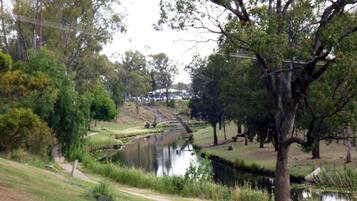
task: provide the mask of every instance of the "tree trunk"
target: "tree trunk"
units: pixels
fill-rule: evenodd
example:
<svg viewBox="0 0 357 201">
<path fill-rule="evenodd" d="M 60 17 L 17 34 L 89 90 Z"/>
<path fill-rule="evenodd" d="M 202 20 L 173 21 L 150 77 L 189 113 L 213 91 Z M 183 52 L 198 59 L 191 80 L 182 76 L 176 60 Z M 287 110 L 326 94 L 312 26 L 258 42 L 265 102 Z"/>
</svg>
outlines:
<svg viewBox="0 0 357 201">
<path fill-rule="evenodd" d="M 224 139 L 227 140 L 226 129 L 225 121 L 223 121 L 223 129 L 224 135 Z"/>
<path fill-rule="evenodd" d="M 312 159 L 320 159 L 320 142 L 318 141 L 314 143 L 312 147 Z"/>
<path fill-rule="evenodd" d="M 260 146 L 258 147 L 263 148 L 264 148 L 264 140 L 263 135 L 261 132 L 259 135 L 260 140 L 259 138 L 260 142 Z"/>
<path fill-rule="evenodd" d="M 248 144 L 248 138 L 247 134 L 244 134 L 245 142 L 245 146 L 249 145 Z"/>
<path fill-rule="evenodd" d="M 169 94 L 168 91 L 169 93 L 169 89 L 167 86 L 166 91 L 166 105 L 169 106 Z"/>
<path fill-rule="evenodd" d="M 217 134 L 217 124 L 216 123 L 212 125 L 213 129 L 214 144 L 215 145 L 219 144 L 218 143 Z"/>
<path fill-rule="evenodd" d="M 139 112 L 139 103 L 138 98 L 137 96 L 135 100 L 136 113 L 138 116 Z"/>
<path fill-rule="evenodd" d="M 2 32 L 3 35 L 2 36 L 4 44 L 4 45 L 3 49 L 6 54 L 9 54 L 9 46 L 8 44 L 6 31 L 5 22 L 4 16 L 2 16 L 1 20 Z M 0 0 L 1 8 L 1 13 L 4 14 L 3 0 Z"/>
<path fill-rule="evenodd" d="M 289 201 L 290 199 L 290 181 L 288 167 L 288 148 L 283 148 L 279 147 L 277 154 L 276 168 L 275 183 L 275 190 L 274 194 L 275 198 L 275 201 Z"/>
<path fill-rule="evenodd" d="M 274 193 L 275 197 L 275 201 L 290 201 L 290 180 L 288 166 L 288 155 L 290 144 L 287 144 L 287 140 L 288 136 L 292 136 L 293 128 L 294 126 L 297 107 L 297 104 L 292 104 L 290 107 L 284 108 L 286 110 L 275 111 L 274 117 L 277 130 L 277 141 L 278 139 L 277 146 L 278 150 L 277 151 L 276 170 L 275 181 L 275 189 Z"/>
<path fill-rule="evenodd" d="M 238 123 L 237 126 L 237 134 L 241 134 L 242 132 L 241 124 Z"/>
<path fill-rule="evenodd" d="M 352 146 L 350 142 L 348 142 L 347 145 L 347 152 L 346 159 L 346 163 L 351 163 L 352 162 L 352 158 L 351 154 Z"/>
</svg>

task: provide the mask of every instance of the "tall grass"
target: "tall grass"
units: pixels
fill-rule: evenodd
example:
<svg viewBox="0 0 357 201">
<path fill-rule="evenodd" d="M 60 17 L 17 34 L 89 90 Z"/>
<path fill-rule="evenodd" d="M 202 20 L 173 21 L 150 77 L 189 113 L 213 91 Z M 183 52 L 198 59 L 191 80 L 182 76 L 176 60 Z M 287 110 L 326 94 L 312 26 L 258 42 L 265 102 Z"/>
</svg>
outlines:
<svg viewBox="0 0 357 201">
<path fill-rule="evenodd" d="M 81 161 L 85 168 L 94 173 L 111 179 L 116 182 L 135 187 L 155 190 L 159 192 L 171 194 L 175 194 L 187 197 L 196 197 L 206 199 L 219 200 L 250 201 L 254 201 L 259 199 L 259 201 L 265 201 L 265 193 L 261 191 L 256 191 L 243 188 L 238 191 L 228 187 L 210 182 L 188 181 L 185 178 L 176 176 L 168 176 L 158 177 L 151 173 L 146 173 L 139 169 L 122 167 L 118 165 L 110 164 L 103 164 L 96 161 L 89 155 L 81 153 L 77 156 Z"/>
<path fill-rule="evenodd" d="M 321 173 L 314 177 L 314 181 L 318 186 L 327 187 L 339 188 L 341 189 L 353 191 L 357 190 L 357 171 L 351 170 L 353 169 L 347 168 L 349 169 L 343 169 L 331 171 L 324 170 L 320 172 Z"/>
</svg>

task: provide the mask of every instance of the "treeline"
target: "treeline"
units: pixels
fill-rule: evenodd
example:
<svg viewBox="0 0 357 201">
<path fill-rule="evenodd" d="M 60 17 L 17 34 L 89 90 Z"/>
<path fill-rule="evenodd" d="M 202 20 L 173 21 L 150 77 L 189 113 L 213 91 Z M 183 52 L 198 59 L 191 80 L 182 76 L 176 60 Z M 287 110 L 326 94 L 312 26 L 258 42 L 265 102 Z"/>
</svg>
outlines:
<svg viewBox="0 0 357 201">
<path fill-rule="evenodd" d="M 5 8 L 2 0 L 0 18 L 1 22 L 0 83 L 0 152 L 9 152 L 16 149 L 22 149 L 37 155 L 47 156 L 54 145 L 60 144 L 64 153 L 68 155 L 71 151 L 81 146 L 83 139 L 90 127 L 92 121 L 102 120 L 106 121 L 114 119 L 118 114 L 119 106 L 124 102 L 126 97 L 137 97 L 146 95 L 149 90 L 154 90 L 158 88 L 168 88 L 172 85 L 173 77 L 176 71 L 176 67 L 166 54 L 162 53 L 148 57 L 137 51 L 127 51 L 120 62 L 111 62 L 101 51 L 104 45 L 111 41 L 113 33 L 117 31 L 125 31 L 121 14 L 113 11 L 117 3 L 109 0 L 95 1 L 61 1 L 37 0 L 35 1 L 14 1 L 11 10 Z"/>
<path fill-rule="evenodd" d="M 192 117 L 205 120 L 213 127 L 213 145 L 218 144 L 217 125 L 220 129 L 225 126 L 225 122 L 232 121 L 237 125 L 237 137 L 244 137 L 246 144 L 254 139 L 258 139 L 260 148 L 263 148 L 265 143 L 272 143 L 277 148 L 276 130 L 273 109 L 266 88 L 259 69 L 254 59 L 240 58 L 234 56 L 222 47 L 221 52 L 212 55 L 205 59 L 197 57 L 187 67 L 191 73 L 192 81 L 192 93 L 193 97 L 190 103 L 191 113 Z M 356 146 L 356 141 L 353 130 L 356 126 L 356 79 L 356 72 L 353 66 L 347 66 L 340 63 L 336 63 L 336 70 L 332 70 L 326 73 L 323 77 L 312 84 L 309 89 L 305 98 L 301 100 L 294 129 L 293 136 L 300 137 L 312 136 L 314 141 L 308 146 L 304 147 L 307 151 L 312 150 L 312 158 L 320 158 L 319 147 L 319 142 L 323 140 L 331 141 L 334 140 L 344 140 Z M 227 140 L 226 136 L 223 136 Z"/>
</svg>

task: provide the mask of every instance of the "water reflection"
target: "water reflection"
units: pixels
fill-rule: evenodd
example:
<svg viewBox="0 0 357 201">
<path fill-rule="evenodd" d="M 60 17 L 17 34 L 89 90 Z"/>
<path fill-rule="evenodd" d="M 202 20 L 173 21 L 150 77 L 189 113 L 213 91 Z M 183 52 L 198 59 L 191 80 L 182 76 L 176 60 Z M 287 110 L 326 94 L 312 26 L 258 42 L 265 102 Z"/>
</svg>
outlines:
<svg viewBox="0 0 357 201">
<path fill-rule="evenodd" d="M 197 163 L 199 160 L 195 153 L 191 144 L 183 138 L 183 130 L 172 130 L 163 134 L 150 136 L 133 140 L 130 144 L 127 145 L 112 158 L 113 161 L 119 161 L 126 166 L 140 168 L 149 172 L 153 172 L 158 176 L 168 175 L 169 176 L 175 175 L 179 176 L 184 175 L 191 162 Z M 237 170 L 216 162 L 212 162 L 212 168 L 215 182 L 230 186 L 250 184 L 253 188 L 264 189 L 272 195 L 274 182 L 273 178 L 258 175 Z M 313 200 L 326 201 L 352 201 L 357 200 L 348 194 L 344 194 L 323 192 L 311 192 L 306 189 L 301 190 L 292 190 L 291 197 L 293 201 L 310 200 L 307 198 L 313 198 Z"/>
<path fill-rule="evenodd" d="M 183 139 L 179 140 L 177 138 L 183 135 L 182 130 L 173 130 L 166 133 L 133 140 L 132 143 L 128 144 L 113 157 L 112 160 L 119 161 L 125 165 L 131 167 L 135 167 L 143 169 L 146 171 L 154 172 L 158 176 L 168 175 L 169 176 L 175 175 L 180 176 L 184 175 L 191 162 L 196 163 L 198 157 L 194 154 L 192 145 Z"/>
</svg>

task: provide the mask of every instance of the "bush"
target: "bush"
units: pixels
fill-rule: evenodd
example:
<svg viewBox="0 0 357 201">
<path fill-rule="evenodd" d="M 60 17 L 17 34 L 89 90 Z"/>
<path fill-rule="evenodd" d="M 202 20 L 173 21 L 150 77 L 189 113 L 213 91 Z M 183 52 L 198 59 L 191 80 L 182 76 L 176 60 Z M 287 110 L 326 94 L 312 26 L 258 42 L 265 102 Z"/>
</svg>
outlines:
<svg viewBox="0 0 357 201">
<path fill-rule="evenodd" d="M 268 194 L 261 191 L 254 191 L 249 187 L 245 187 L 243 188 L 235 188 L 233 192 L 232 193 L 232 200 L 237 201 L 267 201 L 269 200 L 269 196 Z"/>
<path fill-rule="evenodd" d="M 175 100 L 170 100 L 168 103 L 168 107 L 175 108 Z"/>
<path fill-rule="evenodd" d="M 99 183 L 101 184 L 96 185 L 92 190 L 92 194 L 93 194 L 95 198 L 99 200 L 100 197 L 110 198 L 108 199 L 112 200 L 113 196 L 113 192 L 108 182 L 103 181 Z M 107 198 L 106 200 L 108 200 Z"/>
<path fill-rule="evenodd" d="M 12 60 L 11 56 L 0 51 L 0 72 L 5 72 L 11 70 L 12 64 Z"/>
<path fill-rule="evenodd" d="M 40 120 L 38 116 L 33 113 L 30 109 L 13 109 L 6 113 L 0 116 L 0 130 L 2 131 L 0 134 L 0 150 L 4 151 L 9 152 L 16 149 L 22 149 L 30 153 L 37 155 L 45 156 L 49 154 L 49 150 L 50 146 L 55 144 L 56 140 L 52 132 L 45 123 Z"/>
</svg>

